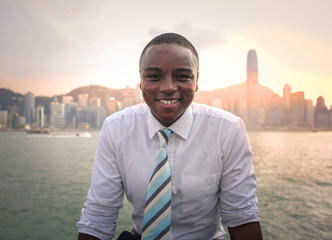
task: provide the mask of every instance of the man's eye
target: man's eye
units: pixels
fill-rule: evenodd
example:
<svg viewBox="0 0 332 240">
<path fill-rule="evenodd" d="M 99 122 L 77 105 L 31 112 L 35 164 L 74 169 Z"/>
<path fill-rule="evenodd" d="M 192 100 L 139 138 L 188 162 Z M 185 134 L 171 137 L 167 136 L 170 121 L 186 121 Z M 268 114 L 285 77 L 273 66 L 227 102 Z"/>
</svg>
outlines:
<svg viewBox="0 0 332 240">
<path fill-rule="evenodd" d="M 178 80 L 183 81 L 187 81 L 191 79 L 191 76 L 187 75 L 178 75 L 177 78 Z"/>
<path fill-rule="evenodd" d="M 156 81 L 160 79 L 160 76 L 156 74 L 149 74 L 151 75 L 147 75 L 146 78 L 151 81 Z"/>
</svg>

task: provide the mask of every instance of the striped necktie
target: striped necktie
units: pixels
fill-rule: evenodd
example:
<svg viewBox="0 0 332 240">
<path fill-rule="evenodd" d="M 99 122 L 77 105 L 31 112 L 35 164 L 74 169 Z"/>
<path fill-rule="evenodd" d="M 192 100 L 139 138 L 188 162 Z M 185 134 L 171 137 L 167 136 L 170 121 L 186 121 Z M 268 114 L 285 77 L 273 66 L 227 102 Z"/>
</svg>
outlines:
<svg viewBox="0 0 332 240">
<path fill-rule="evenodd" d="M 163 239 L 169 239 L 170 224 L 171 214 L 171 173 L 166 150 L 166 146 L 169 140 L 173 133 L 170 129 L 164 128 L 158 132 L 160 143 L 160 148 L 158 160 L 150 180 L 147 193 L 143 221 L 142 240 Z"/>
</svg>

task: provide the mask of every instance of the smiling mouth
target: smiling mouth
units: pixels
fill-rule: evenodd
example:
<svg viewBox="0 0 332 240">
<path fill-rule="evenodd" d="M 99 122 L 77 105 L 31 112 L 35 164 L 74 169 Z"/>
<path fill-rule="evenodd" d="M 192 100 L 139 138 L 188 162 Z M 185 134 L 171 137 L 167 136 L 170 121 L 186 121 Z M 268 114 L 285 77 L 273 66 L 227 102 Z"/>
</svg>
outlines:
<svg viewBox="0 0 332 240">
<path fill-rule="evenodd" d="M 159 100 L 162 104 L 169 105 L 173 105 L 179 102 L 178 100 Z"/>
</svg>

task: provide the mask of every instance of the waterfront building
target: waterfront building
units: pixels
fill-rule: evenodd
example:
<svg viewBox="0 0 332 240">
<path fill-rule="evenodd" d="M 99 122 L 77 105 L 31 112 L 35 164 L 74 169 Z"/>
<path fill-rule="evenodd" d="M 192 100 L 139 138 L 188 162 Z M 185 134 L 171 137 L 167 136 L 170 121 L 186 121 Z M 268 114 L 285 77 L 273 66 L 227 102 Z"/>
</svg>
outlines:
<svg viewBox="0 0 332 240">
<path fill-rule="evenodd" d="M 291 94 L 291 121 L 295 126 L 300 127 L 305 125 L 306 119 L 306 105 L 304 96 L 304 92 L 300 91 L 296 92 Z"/>
<path fill-rule="evenodd" d="M 17 113 L 15 113 L 14 118 L 14 128 L 23 128 L 26 124 L 26 118 L 25 116 L 21 116 Z"/>
<path fill-rule="evenodd" d="M 313 101 L 311 100 L 306 99 L 305 101 L 306 109 L 306 125 L 311 128 L 314 126 L 314 110 Z"/>
<path fill-rule="evenodd" d="M 68 128 L 76 128 L 77 126 L 77 111 L 78 103 L 74 102 L 70 102 L 72 103 L 66 103 L 64 107 L 65 115 L 65 127 Z"/>
<path fill-rule="evenodd" d="M 312 128 L 314 124 L 314 114 L 313 101 L 311 100 L 305 99 L 304 92 L 300 91 L 292 93 L 291 90 L 291 86 L 287 83 L 283 88 L 282 109 L 281 125 L 285 126 L 289 126 L 297 128 L 297 127 L 304 128 Z"/>
<path fill-rule="evenodd" d="M 89 95 L 87 94 L 79 94 L 78 97 L 78 102 L 79 106 L 84 107 L 88 106 L 88 99 Z"/>
<path fill-rule="evenodd" d="M 86 106 L 88 107 L 84 107 L 80 112 L 80 122 L 84 122 L 89 124 L 90 127 L 96 128 L 100 128 L 102 125 L 107 115 L 106 114 L 105 108 L 101 106 Z"/>
<path fill-rule="evenodd" d="M 67 104 L 75 102 L 74 101 L 74 100 L 73 96 L 66 95 L 68 96 L 62 96 L 62 103 Z"/>
<path fill-rule="evenodd" d="M 230 111 L 237 116 L 243 119 L 245 117 L 246 113 L 245 114 L 246 108 L 246 103 L 245 99 L 241 98 L 238 98 L 233 100 L 232 99 L 231 104 L 232 104 L 231 109 Z"/>
<path fill-rule="evenodd" d="M 91 97 L 89 100 L 89 106 L 97 106 L 97 107 L 101 106 L 101 101 L 99 97 Z"/>
<path fill-rule="evenodd" d="M 260 126 L 263 127 L 275 127 L 280 125 L 281 123 L 281 118 L 282 110 L 281 112 L 282 105 L 282 101 L 280 97 L 276 94 L 267 99 L 263 102 L 265 103 L 260 105 Z"/>
<path fill-rule="evenodd" d="M 8 111 L 6 110 L 0 110 L 0 129 L 3 128 L 7 128 L 8 124 Z"/>
<path fill-rule="evenodd" d="M 247 112 L 245 120 L 247 123 L 248 127 L 252 127 L 256 128 L 259 127 L 260 123 L 260 98 L 258 80 L 258 66 L 257 55 L 255 50 L 249 50 L 247 57 L 247 77 L 246 81 L 247 87 L 247 94 L 246 98 L 247 102 Z"/>
<path fill-rule="evenodd" d="M 8 118 L 7 127 L 10 128 L 14 128 L 15 126 L 15 121 L 14 123 L 15 118 L 15 114 L 17 114 L 18 110 L 18 108 L 16 104 L 12 105 L 7 107 L 8 113 Z"/>
<path fill-rule="evenodd" d="M 285 84 L 283 88 L 283 95 L 282 100 L 283 98 L 282 105 L 282 124 L 287 125 L 291 123 L 291 96 L 292 92 L 291 87 L 289 84 Z"/>
<path fill-rule="evenodd" d="M 277 126 L 281 125 L 282 113 L 282 104 L 281 99 L 278 95 L 274 95 L 272 98 L 271 108 L 272 114 L 271 120 L 271 124 L 275 126 L 277 125 Z"/>
<path fill-rule="evenodd" d="M 317 101 L 315 109 L 314 117 L 315 127 L 318 128 L 328 128 L 330 125 L 330 114 L 328 108 L 326 107 L 325 100 L 325 99 L 321 96 L 317 98 Z"/>
<path fill-rule="evenodd" d="M 50 126 L 51 128 L 62 129 L 64 128 L 65 117 L 64 112 L 64 106 L 65 104 L 54 101 L 55 102 L 51 102 L 50 109 Z"/>
<path fill-rule="evenodd" d="M 36 118 L 35 116 L 36 122 L 36 127 L 39 128 L 43 128 L 45 127 L 44 114 L 44 105 L 43 107 L 40 103 L 36 108 Z"/>
<path fill-rule="evenodd" d="M 26 118 L 26 123 L 32 124 L 34 121 L 35 101 L 35 97 L 33 93 L 29 92 L 24 95 L 24 108 L 23 106 L 24 111 L 24 115 Z"/>
</svg>

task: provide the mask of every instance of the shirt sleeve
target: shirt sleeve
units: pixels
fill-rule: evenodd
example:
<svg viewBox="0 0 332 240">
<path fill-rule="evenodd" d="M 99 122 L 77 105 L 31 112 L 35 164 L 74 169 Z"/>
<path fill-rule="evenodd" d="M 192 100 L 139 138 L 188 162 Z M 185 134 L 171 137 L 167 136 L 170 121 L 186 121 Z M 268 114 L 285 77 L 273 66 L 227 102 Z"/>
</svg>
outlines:
<svg viewBox="0 0 332 240">
<path fill-rule="evenodd" d="M 223 225 L 230 227 L 235 227 L 247 223 L 260 221 L 260 212 L 258 206 L 258 200 L 255 193 L 256 191 L 256 179 L 253 167 L 253 158 L 244 124 L 242 120 L 238 119 L 237 123 L 230 125 L 227 138 L 228 140 L 222 149 L 223 153 L 222 168 L 220 199 L 221 203 L 219 208 L 219 212 L 221 216 Z"/>
<path fill-rule="evenodd" d="M 123 200 L 124 193 L 121 175 L 117 165 L 116 156 L 115 139 L 114 134 L 109 127 L 109 123 L 106 119 L 99 136 L 98 145 L 95 156 L 95 161 L 92 174 L 91 184 L 85 204 L 85 206 L 82 210 L 80 219 L 77 224 L 78 232 L 88 234 L 103 239 L 113 239 L 116 226 L 116 222 Z"/>
</svg>

